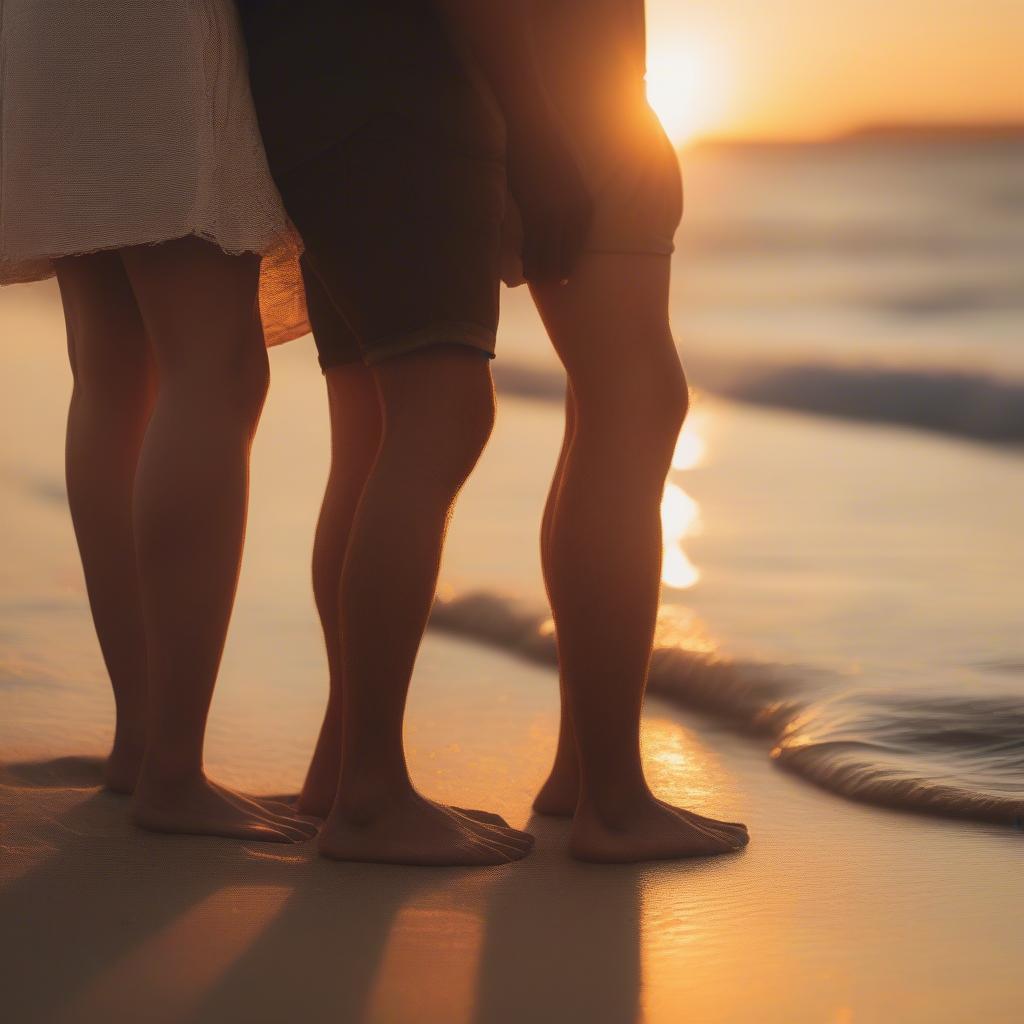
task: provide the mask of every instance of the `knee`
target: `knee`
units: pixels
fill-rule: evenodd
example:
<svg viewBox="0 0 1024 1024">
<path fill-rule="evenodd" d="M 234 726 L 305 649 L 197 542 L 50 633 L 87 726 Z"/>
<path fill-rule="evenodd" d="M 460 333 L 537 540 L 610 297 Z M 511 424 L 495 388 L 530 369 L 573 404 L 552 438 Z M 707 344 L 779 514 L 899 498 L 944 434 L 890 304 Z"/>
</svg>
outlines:
<svg viewBox="0 0 1024 1024">
<path fill-rule="evenodd" d="M 458 401 L 446 406 L 439 406 L 436 420 L 437 432 L 431 446 L 435 456 L 436 480 L 446 490 L 454 492 L 459 489 L 471 473 L 485 448 L 493 430 L 495 419 L 495 405 L 493 388 L 488 381 L 466 389 L 460 395 Z"/>
<path fill-rule="evenodd" d="M 489 371 L 470 380 L 462 380 L 457 388 L 424 391 L 422 401 L 411 402 L 402 410 L 386 411 L 384 442 L 386 450 L 403 453 L 420 485 L 435 488 L 446 494 L 456 494 L 475 466 L 492 433 L 495 417 L 495 401 Z"/>
<path fill-rule="evenodd" d="M 270 379 L 269 362 L 266 349 L 260 336 L 258 345 L 254 343 L 247 346 L 236 361 L 237 375 L 235 386 L 235 397 L 240 409 L 255 421 L 260 417 L 269 389 Z"/>
<path fill-rule="evenodd" d="M 254 422 L 259 418 L 269 387 L 269 363 L 261 332 L 257 329 L 244 329 L 209 338 L 207 345 L 194 348 L 186 356 L 173 358 L 160 367 L 160 389 L 168 388 L 187 395 L 191 402 L 205 402 L 231 410 L 240 420 Z"/>
<path fill-rule="evenodd" d="M 688 383 L 681 366 L 676 359 L 674 366 L 666 367 L 664 375 L 660 376 L 656 387 L 652 387 L 652 398 L 650 414 L 654 423 L 654 428 L 658 435 L 674 446 L 689 411 L 690 400 Z"/>
<path fill-rule="evenodd" d="M 670 459 L 689 409 L 688 385 L 678 359 L 673 352 L 671 358 L 606 372 L 596 381 L 583 388 L 572 382 L 581 428 L 604 435 L 608 442 L 639 458 L 642 453 L 650 454 L 659 464 Z"/>
<path fill-rule="evenodd" d="M 469 391 L 462 406 L 457 413 L 454 432 L 462 439 L 465 446 L 464 457 L 471 469 L 484 450 L 492 434 L 495 421 L 495 400 L 493 387 L 488 376 L 486 382 L 482 381 Z"/>
<path fill-rule="evenodd" d="M 118 359 L 97 366 L 89 359 L 80 357 L 72 360 L 72 407 L 113 422 L 134 421 L 147 415 L 152 406 L 157 384 L 157 372 L 147 348 L 143 344 L 137 349 L 124 351 Z"/>
</svg>

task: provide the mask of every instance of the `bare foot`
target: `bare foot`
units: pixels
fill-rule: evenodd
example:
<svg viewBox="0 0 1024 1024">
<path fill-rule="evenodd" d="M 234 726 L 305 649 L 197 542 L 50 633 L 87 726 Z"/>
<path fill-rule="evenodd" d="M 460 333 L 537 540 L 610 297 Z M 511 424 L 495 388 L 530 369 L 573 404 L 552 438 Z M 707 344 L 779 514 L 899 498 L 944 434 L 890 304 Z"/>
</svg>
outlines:
<svg viewBox="0 0 1024 1024">
<path fill-rule="evenodd" d="M 293 816 L 277 814 L 241 795 L 211 782 L 204 777 L 165 785 L 149 781 L 143 776 L 137 785 L 132 808 L 132 819 L 139 826 L 153 831 L 197 835 L 208 835 L 280 843 L 304 842 L 316 834 L 316 827 Z"/>
<path fill-rule="evenodd" d="M 533 845 L 533 837 L 524 832 L 470 818 L 454 809 L 429 801 L 413 791 L 378 805 L 364 804 L 356 808 L 335 806 L 321 831 L 320 851 L 323 856 L 336 860 L 427 866 L 474 866 L 503 864 L 523 858 Z"/>
<path fill-rule="evenodd" d="M 538 814 L 557 817 L 571 817 L 575 814 L 578 798 L 578 774 L 569 775 L 553 771 L 534 800 L 533 808 Z M 675 806 L 659 800 L 662 805 L 689 820 L 703 826 L 726 831 L 738 839 L 748 838 L 747 828 L 743 823 L 726 821 L 703 816 L 687 809 Z"/>
<path fill-rule="evenodd" d="M 618 808 L 612 813 L 600 814 L 593 806 L 581 805 L 574 816 L 570 840 L 570 852 L 576 859 L 602 863 L 627 863 L 714 855 L 737 851 L 747 845 L 750 837 L 743 826 L 712 823 L 710 819 L 700 819 L 689 813 L 675 809 L 649 794 Z"/>
</svg>

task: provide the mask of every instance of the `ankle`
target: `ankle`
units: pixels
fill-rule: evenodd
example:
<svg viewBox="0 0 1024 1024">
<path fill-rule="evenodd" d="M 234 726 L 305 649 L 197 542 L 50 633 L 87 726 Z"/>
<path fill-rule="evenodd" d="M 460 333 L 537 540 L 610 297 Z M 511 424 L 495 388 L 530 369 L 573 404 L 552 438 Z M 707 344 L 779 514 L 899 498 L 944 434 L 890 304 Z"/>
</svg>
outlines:
<svg viewBox="0 0 1024 1024">
<path fill-rule="evenodd" d="M 205 775 L 201 763 L 170 761 L 152 757 L 148 750 L 143 759 L 139 774 L 137 792 L 143 792 L 147 795 L 171 795 L 192 788 L 205 782 Z"/>
<path fill-rule="evenodd" d="M 366 824 L 417 797 L 416 791 L 407 775 L 388 780 L 380 779 L 369 779 L 348 780 L 342 775 L 331 813 L 339 816 L 353 824 Z"/>
<path fill-rule="evenodd" d="M 581 783 L 577 809 L 577 814 L 597 818 L 606 823 L 612 825 L 627 820 L 637 808 L 657 800 L 642 777 L 626 783 L 618 779 L 596 785 L 588 780 Z"/>
<path fill-rule="evenodd" d="M 118 755 L 129 756 L 136 756 L 141 759 L 146 749 L 146 735 L 144 726 L 128 725 L 118 720 L 115 730 L 112 746 L 112 751 Z"/>
</svg>

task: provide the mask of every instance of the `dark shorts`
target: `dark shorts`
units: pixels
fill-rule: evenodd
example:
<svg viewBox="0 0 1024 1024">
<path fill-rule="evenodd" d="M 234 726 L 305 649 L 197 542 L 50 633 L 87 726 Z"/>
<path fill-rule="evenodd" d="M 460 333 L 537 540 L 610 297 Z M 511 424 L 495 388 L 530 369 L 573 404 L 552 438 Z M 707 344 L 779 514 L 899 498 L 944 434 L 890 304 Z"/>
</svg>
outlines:
<svg viewBox="0 0 1024 1024">
<path fill-rule="evenodd" d="M 464 150 L 395 115 L 376 117 L 320 155 L 277 177 L 286 208 L 304 240 L 303 269 L 311 322 L 322 369 L 361 361 L 369 365 L 387 358 L 438 344 L 466 345 L 493 357 L 498 316 L 502 232 L 507 179 L 502 161 Z"/>
</svg>

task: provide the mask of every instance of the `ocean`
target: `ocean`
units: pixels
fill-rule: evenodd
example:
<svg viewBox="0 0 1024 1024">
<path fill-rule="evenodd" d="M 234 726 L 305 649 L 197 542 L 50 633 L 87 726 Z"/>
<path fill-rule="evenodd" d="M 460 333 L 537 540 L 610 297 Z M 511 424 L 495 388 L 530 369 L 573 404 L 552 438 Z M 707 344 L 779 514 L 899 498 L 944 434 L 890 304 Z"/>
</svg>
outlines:
<svg viewBox="0 0 1024 1024">
<path fill-rule="evenodd" d="M 709 145 L 682 152 L 687 211 L 677 239 L 671 311 L 694 384 L 741 400 L 863 420 L 901 423 L 958 435 L 1016 444 L 1024 442 L 1024 138 L 997 138 L 973 143 L 866 137 L 815 144 Z M 515 293 L 505 305 L 506 334 L 516 337 L 516 354 L 534 369 L 546 361 L 545 342 L 530 322 L 527 297 Z"/>
<path fill-rule="evenodd" d="M 771 739 L 774 761 L 838 793 L 880 804 L 1020 825 L 1024 814 L 1024 418 L 1024 141 L 878 138 L 867 135 L 821 144 L 705 146 L 681 154 L 688 208 L 677 242 L 670 310 L 697 403 L 680 443 L 662 511 L 666 530 L 664 634 L 653 662 L 650 692 L 718 714 Z M 483 586 L 443 607 L 444 627 L 554 661 L 553 637 L 540 603 L 507 598 Z M 563 385 L 525 294 L 507 298 L 498 379 L 517 396 L 560 403 Z M 782 416 L 759 418 L 757 406 L 785 410 Z"/>
<path fill-rule="evenodd" d="M 1024 141 L 933 142 L 861 138 L 831 144 L 703 147 L 682 153 L 688 205 L 675 259 L 672 316 L 696 401 L 679 443 L 663 506 L 666 540 L 662 623 L 651 675 L 651 698 L 689 705 L 729 722 L 765 747 L 765 769 L 782 766 L 841 796 L 912 810 L 1020 827 L 1024 812 L 1024 544 L 1020 529 L 1024 492 Z M 52 728 L 51 713 L 97 737 L 109 725 L 109 710 L 64 502 L 61 467 L 63 418 L 69 388 L 59 307 L 52 282 L 1 293 L 0 481 L 7 517 L 0 594 L 4 615 L 0 688 L 17 707 L 0 739 Z M 525 290 L 505 294 L 498 362 L 499 422 L 494 438 L 460 502 L 449 541 L 435 626 L 548 663 L 554 656 L 535 547 L 542 502 L 560 441 L 561 376 Z M 224 672 L 259 664 L 281 702 L 288 700 L 289 666 L 321 666 L 308 582 L 308 554 L 327 463 L 326 403 L 308 339 L 273 351 L 271 395 L 256 445 L 248 554 Z"/>
</svg>

